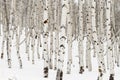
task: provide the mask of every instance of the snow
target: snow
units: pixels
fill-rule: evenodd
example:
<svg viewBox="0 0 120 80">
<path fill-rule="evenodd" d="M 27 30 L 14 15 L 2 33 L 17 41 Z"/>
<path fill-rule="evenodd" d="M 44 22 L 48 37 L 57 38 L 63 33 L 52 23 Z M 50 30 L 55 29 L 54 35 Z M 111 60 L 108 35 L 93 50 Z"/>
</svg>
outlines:
<svg viewBox="0 0 120 80">
<path fill-rule="evenodd" d="M 16 50 L 15 46 L 13 46 L 11 52 L 12 50 L 11 54 L 12 56 L 11 60 L 12 58 L 12 67 L 13 68 L 9 69 L 7 63 L 7 57 L 6 52 L 5 50 L 4 59 L 0 59 L 0 80 L 11 80 L 9 79 L 16 80 L 55 80 L 56 78 L 56 70 L 49 70 L 49 77 L 45 79 L 44 77 L 43 79 L 43 63 L 44 63 L 42 59 L 41 57 L 41 59 L 37 59 L 37 54 L 35 51 L 35 64 L 32 64 L 32 61 L 27 61 L 27 54 L 25 52 L 25 43 L 21 44 L 20 48 L 20 52 L 23 64 L 23 69 L 21 69 L 20 70 L 18 61 L 17 57 Z M 67 48 L 66 49 L 65 59 L 63 80 L 97 80 L 98 71 L 97 70 L 97 59 L 92 57 L 93 55 L 93 51 L 91 52 L 92 56 L 91 55 L 92 59 L 92 70 L 90 73 L 86 68 L 85 71 L 83 74 L 79 74 L 78 56 L 77 42 L 78 41 L 74 41 L 73 44 L 73 62 L 71 74 L 66 74 L 66 70 L 67 56 Z M 120 80 L 120 75 L 119 77 L 120 72 L 120 68 L 116 67 L 115 68 L 115 80 Z M 104 75 L 103 80 L 108 80 L 109 78 L 109 71 L 107 71 Z M 1 48 L 2 37 L 0 37 L 0 46 Z M 40 50 L 41 56 L 42 58 L 42 47 Z M 21 36 L 21 42 L 24 38 L 24 36 Z M 14 39 L 12 43 L 15 45 L 15 41 Z M 85 43 L 84 41 L 84 45 L 85 47 Z M 1 54 L 1 50 L 0 48 L 0 52 Z M 31 51 L 30 49 L 30 53 L 31 55 Z M 66 48 L 67 46 L 67 45 L 66 43 Z M 85 54 L 85 51 L 84 52 Z M 85 59 L 84 60 L 85 62 Z"/>
</svg>

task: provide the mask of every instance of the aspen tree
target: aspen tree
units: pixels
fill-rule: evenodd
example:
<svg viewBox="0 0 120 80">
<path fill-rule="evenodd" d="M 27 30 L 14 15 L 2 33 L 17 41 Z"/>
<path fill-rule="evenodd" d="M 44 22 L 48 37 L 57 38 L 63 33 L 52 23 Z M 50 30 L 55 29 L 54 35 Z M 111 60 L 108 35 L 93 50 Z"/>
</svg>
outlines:
<svg viewBox="0 0 120 80">
<path fill-rule="evenodd" d="M 73 34 L 72 35 L 74 41 L 76 38 L 76 19 L 77 15 L 76 10 L 76 6 L 77 2 L 76 5 L 74 2 L 72 8 L 73 6 L 72 17 L 73 22 L 72 20 L 73 23 L 72 32 Z"/>
<path fill-rule="evenodd" d="M 68 8 L 67 17 L 67 37 L 68 41 L 67 39 L 68 45 L 68 55 L 67 68 L 67 73 L 70 74 L 71 72 L 72 56 L 72 26 L 73 28 L 72 19 L 72 2 L 74 1 L 70 0 L 68 2 L 68 6 L 67 4 Z"/>
<path fill-rule="evenodd" d="M 84 71 L 84 63 L 83 59 L 84 61 L 83 56 L 84 56 L 83 51 L 83 0 L 79 0 L 78 2 L 79 12 L 79 31 L 78 44 L 79 60 L 79 69 L 80 67 L 79 73 L 81 73 L 81 75 Z"/>
<path fill-rule="evenodd" d="M 15 0 L 16 2 L 15 1 L 16 5 L 15 3 L 16 9 L 15 7 L 16 13 L 15 11 L 16 16 L 15 14 L 15 20 L 17 20 L 15 23 L 15 31 L 16 35 L 15 33 L 16 37 L 15 35 L 16 41 L 16 50 L 19 63 L 21 69 L 22 67 L 22 61 L 20 55 L 20 51 L 19 53 L 20 49 L 19 43 L 20 41 L 20 30 L 21 24 L 21 20 L 20 16 L 21 18 L 20 12 L 21 14 L 21 7 L 20 7 L 22 5 L 21 0 L 19 1 Z M 19 3 L 21 5 L 19 6 L 18 5 Z M 19 22 L 20 22 L 20 23 L 19 24 Z"/>
<path fill-rule="evenodd" d="M 28 22 L 29 14 L 30 4 L 30 0 L 27 0 L 26 9 L 26 19 L 25 23 L 26 21 L 25 32 L 26 42 L 25 40 L 26 45 L 26 49 L 27 59 L 30 60 L 29 53 L 29 49 L 30 39 L 29 35 L 30 37 L 30 32 Z"/>
<path fill-rule="evenodd" d="M 49 62 L 48 49 L 48 39 L 49 35 L 48 28 L 48 21 L 49 23 L 48 16 L 48 9 L 49 1 L 47 0 L 45 0 L 45 2 L 44 6 L 45 4 L 44 9 L 44 18 L 43 16 L 44 20 L 44 25 L 43 32 L 44 30 L 43 35 L 43 40 L 44 44 L 43 42 L 43 47 L 44 61 L 44 76 L 45 78 L 48 77 L 48 68 Z"/>
<path fill-rule="evenodd" d="M 86 17 L 87 13 L 86 12 L 87 8 L 86 10 L 86 1 L 84 0 L 83 3 L 84 1 L 83 6 L 83 27 L 84 25 L 83 30 L 83 34 L 84 38 L 85 38 L 87 34 L 87 30 L 86 23 L 87 25 Z"/>
<path fill-rule="evenodd" d="M 15 9 L 19 11 L 16 11 L 17 16 L 16 20 L 17 19 L 19 20 L 15 23 L 17 23 L 16 26 L 16 47 L 17 55 L 20 67 L 21 69 L 22 67 L 22 62 L 20 54 L 20 47 L 19 42 L 20 44 L 20 39 L 22 32 L 22 17 L 21 19 L 22 15 L 22 6 L 21 8 L 22 4 L 22 1 L 21 0 L 17 2 L 16 1 L 16 6 L 17 8 Z M 20 7 L 19 5 L 20 3 Z M 20 22 L 20 23 L 19 24 L 19 22 Z"/>
<path fill-rule="evenodd" d="M 36 63 L 35 62 L 34 60 L 34 56 L 35 50 L 34 52 L 35 40 L 35 36 L 34 29 L 32 29 L 32 33 L 31 44 L 32 56 L 32 64 Z"/>
<path fill-rule="evenodd" d="M 51 70 L 53 67 L 53 58 L 52 60 L 53 56 L 53 22 L 54 18 L 53 20 L 54 16 L 53 9 L 53 4 L 52 6 L 53 1 L 51 0 L 49 0 L 49 3 L 48 8 L 49 6 L 48 13 L 49 23 L 48 24 L 50 28 L 50 59 L 49 57 L 50 61 L 49 64 Z"/>
<path fill-rule="evenodd" d="M 58 60 L 58 68 L 56 78 L 56 80 L 62 80 L 63 74 L 63 65 L 64 61 L 65 47 L 65 39 L 66 41 L 65 33 L 66 25 L 67 17 L 68 5 L 67 7 L 68 0 L 62 0 L 62 8 L 61 21 L 60 29 L 59 36 L 59 40 L 60 38 L 59 43 L 59 47 Z"/>
<path fill-rule="evenodd" d="M 99 40 L 100 40 L 100 53 L 99 54 L 101 55 L 101 64 L 104 72 L 105 72 L 105 61 L 104 61 L 104 47 L 103 47 L 104 46 L 104 40 L 105 40 L 104 34 L 105 32 L 104 32 L 104 19 L 103 19 L 104 14 L 103 14 L 104 3 L 106 2 L 103 0 L 100 1 L 100 28 L 99 29 L 100 29 L 100 33 L 99 33 L 100 37 L 99 37 Z M 101 53 L 101 54 L 100 53 Z"/>
<path fill-rule="evenodd" d="M 108 54 L 107 52 L 108 56 L 109 54 L 108 59 L 110 63 L 109 68 L 110 66 L 110 76 L 109 80 L 114 80 L 113 76 L 114 78 L 114 61 L 113 54 L 112 50 L 113 52 L 112 43 L 111 36 L 112 38 L 112 34 L 111 30 L 112 32 L 112 27 L 110 18 L 111 16 L 110 17 L 111 13 L 111 3 L 112 1 L 111 0 L 107 0 L 107 4 L 106 13 L 106 19 L 107 33 L 107 42 Z M 108 64 L 109 64 L 109 63 L 108 62 Z"/>
<path fill-rule="evenodd" d="M 9 54 L 11 54 L 12 41 L 12 26 L 13 16 L 14 8 L 15 4 L 14 6 L 14 0 L 13 0 L 9 3 L 11 3 L 10 10 L 9 14 L 10 12 L 9 16 L 9 35 L 8 33 L 9 41 L 8 45 L 9 47 Z"/>
<path fill-rule="evenodd" d="M 32 49 L 32 64 L 36 63 L 35 62 L 34 58 L 35 50 L 35 37 L 36 33 L 35 32 L 36 30 L 34 29 L 38 26 L 37 25 L 36 12 L 36 7 L 37 5 L 35 1 L 33 3 L 33 15 L 32 13 L 33 17 L 33 22 L 32 35 L 31 45 Z"/>
<path fill-rule="evenodd" d="M 26 40 L 26 51 L 28 62 L 30 60 L 29 51 L 30 38 L 29 36 L 30 34 L 26 32 L 30 32 L 29 31 L 27 27 L 25 28 L 26 34 L 25 32 Z"/>
<path fill-rule="evenodd" d="M 108 43 L 107 30 L 107 20 L 108 20 L 106 15 L 106 34 L 107 42 L 106 49 L 107 61 L 107 69 L 111 68 L 110 67 L 110 62 L 109 57 L 110 55 L 108 53 Z M 107 16 L 107 8 L 108 10 L 107 4 L 107 0 L 106 2 L 106 9 L 105 7 L 106 11 L 105 9 L 106 13 L 105 13 Z"/>
<path fill-rule="evenodd" d="M 31 40 L 28 42 L 32 44 L 28 44 L 29 46 L 30 48 L 31 46 L 32 56 L 32 63 L 34 63 L 34 56 L 33 49 L 34 51 L 33 46 L 34 46 L 33 43 L 34 43 L 33 38 L 33 31 L 35 26 L 34 25 L 34 1 L 30 0 L 29 2 L 28 13 L 29 16 L 28 17 L 29 21 L 28 22 L 29 33 L 30 31 L 28 39 Z M 28 51 L 28 58 L 29 60 L 30 53 Z"/>
<path fill-rule="evenodd" d="M 20 14 L 21 12 L 20 17 L 20 34 L 22 34 L 24 22 L 24 1 L 22 0 L 20 2 L 20 6 L 19 10 L 20 8 Z"/>
<path fill-rule="evenodd" d="M 92 0 L 92 4 L 91 8 L 92 12 L 91 17 L 92 15 L 92 34 L 93 46 L 94 52 L 93 57 L 96 57 L 97 53 L 96 52 L 96 42 L 97 34 L 96 21 L 96 1 L 94 0 Z"/>
<path fill-rule="evenodd" d="M 40 58 L 40 50 L 41 44 L 40 46 L 41 42 L 40 44 L 41 40 L 41 36 L 40 31 L 37 31 L 35 38 L 36 40 L 37 38 L 37 56 L 39 60 Z M 40 28 L 36 28 L 39 30 L 40 30 Z"/>
<path fill-rule="evenodd" d="M 37 22 L 37 27 L 36 32 L 37 30 L 35 37 L 36 40 L 37 38 L 37 56 L 39 60 L 40 58 L 40 47 L 42 47 L 41 40 L 41 23 L 39 28 L 38 24 Z M 39 21 L 39 20 L 38 19 L 38 21 Z"/>
<path fill-rule="evenodd" d="M 38 33 L 37 38 L 37 54 L 39 59 L 40 57 L 40 50 L 39 52 L 40 47 L 42 47 L 41 37 L 42 38 L 41 36 L 43 23 L 42 24 L 43 14 L 43 4 L 42 0 L 38 1 L 40 0 L 38 0 L 37 12 L 38 18 L 38 19 L 37 23 L 38 21 L 37 28 L 38 26 L 37 31 L 37 35 Z M 41 51 L 41 53 L 42 53 L 42 52 Z"/>
<path fill-rule="evenodd" d="M 57 37 L 58 36 L 57 33 L 58 31 L 57 31 L 58 26 L 57 26 L 57 22 L 56 20 L 58 16 L 57 11 L 58 9 L 57 8 L 58 8 L 57 6 L 60 6 L 58 5 L 58 2 L 57 2 L 58 0 L 53 0 L 53 8 L 54 8 L 53 13 L 54 13 L 54 20 L 53 23 L 54 23 L 54 32 L 55 32 L 55 36 L 54 36 L 54 64 L 53 65 L 55 71 L 57 69 L 57 54 L 58 54 L 58 45 L 57 44 L 59 43 L 57 42 L 58 40 L 57 40 Z M 59 1 L 60 1 L 60 0 Z M 59 20 L 59 19 L 58 19 Z"/>
<path fill-rule="evenodd" d="M 59 0 L 56 0 L 58 1 L 54 0 L 55 4 L 54 2 L 55 6 L 55 8 L 54 13 L 55 13 L 54 17 L 55 17 L 54 21 L 54 25 L 55 37 L 54 36 L 55 44 L 55 50 L 54 63 L 54 69 L 55 71 L 58 67 L 57 64 L 58 57 L 59 47 L 59 34 L 58 36 L 60 29 L 59 31 L 60 26 L 59 28 L 60 24 L 61 20 L 60 22 L 61 18 L 60 19 L 61 15 L 61 6 L 62 8 L 61 4 L 62 6 L 61 2 L 63 1 Z"/>
<path fill-rule="evenodd" d="M 111 41 L 112 41 L 113 54 L 112 54 L 112 57 L 113 57 L 113 63 L 117 62 L 117 60 L 116 60 L 117 58 L 116 58 L 116 55 L 117 55 L 117 50 L 116 50 L 117 49 L 116 39 L 118 38 L 116 37 L 116 30 L 115 30 L 115 26 L 116 24 L 115 24 L 115 4 L 114 4 L 115 2 L 114 0 L 111 0 L 111 13 L 110 13 L 111 26 L 112 26 L 112 30 L 111 33 L 112 33 L 112 36 L 111 36 L 112 38 L 111 38 Z M 115 43 L 116 45 L 114 45 Z M 114 49 L 114 48 L 116 48 Z M 115 51 L 114 50 L 115 50 Z M 115 52 L 116 51 L 116 52 Z M 119 55 L 118 55 L 119 56 Z M 114 66 L 114 65 L 113 66 Z"/>
<path fill-rule="evenodd" d="M 53 56 L 53 32 L 51 31 L 50 37 L 51 35 L 50 46 L 51 46 L 50 49 L 50 64 L 49 62 L 50 66 L 50 69 L 54 68 L 53 67 L 53 58 L 52 60 Z"/>
<path fill-rule="evenodd" d="M 5 38 L 5 33 L 4 20 L 4 9 L 3 11 L 4 7 L 2 0 L 0 5 L 1 5 L 0 9 L 1 7 L 1 25 L 3 28 L 2 29 L 3 35 L 2 46 L 1 51 L 2 49 L 1 55 L 1 59 L 3 59 L 4 54 L 4 50 Z"/>
<path fill-rule="evenodd" d="M 93 26 L 93 39 L 94 43 L 93 44 L 95 47 L 95 51 L 97 56 L 98 64 L 98 80 L 102 80 L 103 74 L 101 62 L 101 58 L 100 54 L 102 54 L 102 51 L 100 51 L 100 42 L 99 38 L 100 40 L 100 35 L 99 34 L 101 30 L 99 30 L 101 29 L 100 26 L 100 10 L 101 12 L 100 7 L 100 2 L 102 1 L 96 0 L 96 26 Z M 98 28 L 99 28 L 99 29 L 98 29 Z"/>
<path fill-rule="evenodd" d="M 72 0 L 71 3 L 71 11 L 72 23 L 72 27 L 73 25 L 72 30 L 72 41 L 73 41 L 78 38 L 74 37 L 76 36 L 76 19 L 77 15 L 76 10 L 76 6 L 78 6 L 77 2 L 76 4 L 74 0 Z"/>
<path fill-rule="evenodd" d="M 8 2 L 7 0 L 4 0 L 5 5 L 4 3 L 5 16 L 6 26 L 6 45 L 7 55 L 8 63 L 8 67 L 11 68 L 11 52 L 9 52 L 10 48 L 9 43 L 9 31 L 10 33 L 9 28 L 9 18 L 8 5 L 7 6 Z"/>
<path fill-rule="evenodd" d="M 1 17 L 2 21 L 1 22 L 3 35 L 2 46 L 1 51 L 2 49 L 1 55 L 1 59 L 3 59 L 4 55 L 4 49 L 6 37 L 6 33 L 5 35 L 6 31 L 5 33 L 6 29 L 6 26 L 4 24 L 5 15 L 3 14 L 5 13 L 4 9 L 4 5 L 2 1 L 1 2 Z"/>
<path fill-rule="evenodd" d="M 20 49 L 19 43 L 20 41 L 20 33 L 19 29 L 17 29 L 16 34 L 16 45 L 17 43 L 16 47 L 17 55 L 19 62 L 20 68 L 22 68 L 22 61 L 20 55 L 20 51 L 19 53 Z"/>
<path fill-rule="evenodd" d="M 113 11 L 114 13 L 113 12 L 114 16 L 112 17 L 116 19 L 114 20 L 111 18 L 114 22 L 115 20 L 115 30 L 116 34 L 115 32 L 116 38 L 117 43 L 116 41 L 117 44 L 117 54 L 116 52 L 117 60 L 117 66 L 120 66 L 120 41 L 119 43 L 120 39 L 120 36 L 119 38 L 120 34 L 119 24 L 120 25 L 119 23 L 120 19 L 119 15 L 120 11 L 119 7 L 120 3 L 119 0 L 114 0 L 114 2 L 112 6 L 114 6 L 113 10 L 114 9 Z M 116 49 L 116 48 L 115 47 L 115 49 Z"/>
<path fill-rule="evenodd" d="M 87 39 L 86 48 L 87 46 L 86 51 L 86 69 L 87 67 L 90 72 L 92 70 L 91 59 L 91 41 L 92 37 L 91 39 L 92 36 L 91 31 L 92 33 L 91 20 L 91 1 L 90 0 L 86 0 L 85 2 L 86 6 L 86 21 L 87 35 Z"/>
<path fill-rule="evenodd" d="M 105 40 L 104 33 L 104 27 L 103 22 L 104 24 L 103 19 L 104 21 L 103 17 L 104 13 L 103 15 L 104 3 L 105 3 L 104 0 L 99 0 L 101 1 L 98 1 L 97 5 L 100 5 L 96 8 L 99 10 L 97 14 L 98 14 L 97 18 L 98 16 L 97 20 L 98 18 L 97 22 L 98 21 L 97 27 L 98 25 L 98 32 L 99 46 L 98 59 L 98 63 L 99 67 L 98 65 L 99 70 L 98 68 L 99 74 L 98 80 L 102 80 L 103 76 L 103 72 L 105 72 L 105 67 L 104 54 L 104 46 L 103 48 L 104 44 L 103 45 L 104 41 L 104 38 Z"/>
<path fill-rule="evenodd" d="M 118 67 L 120 66 L 120 59 L 119 48 L 119 44 L 120 46 L 119 41 L 120 40 L 117 36 L 116 44 L 114 45 L 115 47 L 116 58 L 116 62 Z"/>
<path fill-rule="evenodd" d="M 73 34 L 74 39 L 72 40 L 74 40 L 78 39 L 78 35 L 79 31 L 78 33 L 79 29 L 79 25 L 78 27 L 79 23 L 78 25 L 79 17 L 79 13 L 78 15 L 79 12 L 78 7 L 78 3 L 74 3 L 74 9 L 73 7 L 74 11 L 74 15 L 73 22 L 74 27 L 73 30 L 74 34 L 73 32 L 74 36 Z"/>
<path fill-rule="evenodd" d="M 40 59 L 40 52 L 39 49 L 40 49 L 41 45 L 40 45 L 41 35 L 39 33 L 37 37 L 39 38 L 37 39 L 37 55 L 39 60 Z M 39 37 L 38 36 L 39 36 Z"/>
<path fill-rule="evenodd" d="M 79 12 L 78 3 L 77 3 L 73 0 L 72 0 L 71 9 L 72 13 L 71 11 L 72 23 L 72 27 L 73 25 L 72 30 L 72 41 L 77 40 L 78 39 L 79 31 Z"/>
</svg>

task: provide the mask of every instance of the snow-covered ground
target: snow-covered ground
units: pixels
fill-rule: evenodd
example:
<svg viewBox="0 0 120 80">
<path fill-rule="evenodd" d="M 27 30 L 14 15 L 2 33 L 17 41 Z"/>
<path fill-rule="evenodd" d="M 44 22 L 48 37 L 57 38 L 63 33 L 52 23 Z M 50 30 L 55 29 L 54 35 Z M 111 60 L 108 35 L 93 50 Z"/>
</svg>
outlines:
<svg viewBox="0 0 120 80">
<path fill-rule="evenodd" d="M 20 47 L 20 52 L 23 64 L 23 69 L 19 69 L 19 65 L 15 46 L 13 47 L 11 51 L 13 52 L 11 52 L 12 58 L 11 57 L 12 61 L 12 68 L 10 69 L 8 68 L 7 61 L 7 56 L 5 52 L 4 57 L 4 59 L 0 60 L 0 80 L 11 80 L 9 79 L 16 80 L 55 80 L 56 78 L 56 71 L 52 70 L 49 70 L 49 77 L 45 79 L 44 77 L 43 79 L 43 60 L 41 59 L 37 59 L 37 54 L 35 51 L 35 64 L 33 65 L 31 61 L 27 61 L 27 54 L 25 52 L 25 43 L 23 43 Z M 79 74 L 79 70 L 78 59 L 77 54 L 78 56 L 77 41 L 74 41 L 73 44 L 73 61 L 72 70 L 71 74 L 66 74 L 66 65 L 67 59 L 67 55 L 66 53 L 65 55 L 65 61 L 63 80 L 97 80 L 97 74 L 98 76 L 97 69 L 97 59 L 92 57 L 92 71 L 90 72 L 89 73 L 87 69 L 84 70 L 86 71 L 82 74 Z M 115 67 L 115 80 L 120 80 L 120 68 Z M 104 78 L 102 79 L 107 80 L 108 80 L 109 76 L 109 71 L 107 71 L 105 75 L 104 73 Z M 0 37 L 0 46 L 1 48 L 2 37 Z M 21 42 L 22 40 L 23 38 L 24 40 L 24 36 L 21 36 Z M 42 48 L 40 49 L 41 55 L 42 57 Z M 15 45 L 15 41 L 14 39 L 12 43 Z M 92 55 L 90 56 L 93 56 L 93 52 L 91 53 Z M 67 54 L 67 49 L 66 47 L 66 52 Z M 0 52 L 1 54 L 1 50 L 0 48 Z M 67 47 L 67 43 L 66 46 Z M 31 52 L 30 53 L 31 55 Z"/>
</svg>

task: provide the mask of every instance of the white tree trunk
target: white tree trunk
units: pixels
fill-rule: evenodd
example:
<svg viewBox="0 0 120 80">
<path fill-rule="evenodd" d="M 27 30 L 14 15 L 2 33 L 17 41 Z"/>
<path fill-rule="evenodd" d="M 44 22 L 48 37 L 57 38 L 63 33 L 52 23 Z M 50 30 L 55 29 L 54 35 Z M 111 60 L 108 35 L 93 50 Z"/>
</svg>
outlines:
<svg viewBox="0 0 120 80">
<path fill-rule="evenodd" d="M 92 69 L 91 56 L 91 48 L 92 36 L 92 32 L 91 19 L 91 4 L 92 4 L 90 0 L 86 0 L 85 2 L 86 6 L 86 23 L 87 33 L 87 37 L 86 50 L 86 69 L 87 67 L 90 72 Z"/>
<path fill-rule="evenodd" d="M 93 57 L 96 57 L 97 54 L 96 49 L 96 44 L 95 46 L 96 42 L 97 34 L 96 21 L 96 1 L 94 0 L 92 0 L 92 5 L 91 10 L 92 8 L 92 15 L 91 13 L 92 17 L 92 37 L 93 43 L 92 41 L 93 45 L 93 48 L 94 52 Z"/>
<path fill-rule="evenodd" d="M 63 65 L 64 61 L 65 47 L 65 39 L 66 41 L 65 33 L 66 29 L 65 31 L 66 27 L 67 16 L 68 8 L 67 3 L 68 5 L 68 0 L 62 0 L 62 9 L 61 22 L 60 30 L 59 35 L 59 47 L 58 60 L 58 70 L 57 71 L 56 80 L 62 80 L 63 76 Z"/>
<path fill-rule="evenodd" d="M 83 47 L 84 49 L 83 44 L 83 0 L 79 0 L 78 4 L 79 6 L 78 5 L 79 9 L 79 30 L 78 43 L 78 50 L 79 54 L 78 52 L 79 56 L 79 69 L 80 67 L 79 73 L 81 73 L 81 75 L 84 71 L 84 60 Z"/>
<path fill-rule="evenodd" d="M 68 6 L 67 4 L 68 8 L 67 17 L 67 35 L 68 49 L 68 55 L 67 68 L 67 73 L 70 74 L 71 72 L 72 56 L 72 26 L 73 28 L 72 19 L 72 1 L 70 0 L 68 2 Z"/>
<path fill-rule="evenodd" d="M 108 58 L 109 62 L 108 65 L 109 63 L 110 72 L 110 76 L 109 80 L 114 80 L 113 75 L 114 77 L 114 62 L 113 53 L 112 40 L 111 41 L 112 35 L 112 31 L 111 18 L 110 19 L 111 15 L 110 17 L 111 13 L 111 5 L 112 1 L 111 0 L 107 0 L 107 4 L 106 13 L 106 19 L 107 33 L 107 45 L 108 51 L 107 55 L 109 55 Z"/>
<path fill-rule="evenodd" d="M 58 35 L 60 30 L 59 27 L 60 29 L 60 24 L 61 20 L 60 22 L 61 18 L 60 19 L 61 15 L 60 17 L 61 13 L 61 0 L 56 0 L 58 1 L 54 0 L 55 4 L 54 2 L 55 6 L 54 14 L 55 12 L 54 18 L 55 16 L 54 25 L 55 37 L 54 36 L 55 44 L 55 49 L 54 53 L 55 51 L 54 62 L 54 69 L 55 71 L 58 67 L 57 66 L 58 55 L 59 49 L 59 35 Z"/>
<path fill-rule="evenodd" d="M 44 17 L 44 22 L 43 35 L 43 47 L 44 61 L 44 76 L 45 78 L 48 77 L 48 71 L 49 61 L 48 48 L 48 39 L 49 35 L 48 28 L 48 21 L 49 23 L 48 16 L 48 7 L 49 3 L 48 2 L 50 1 L 46 0 L 43 2 L 45 2 L 44 6 L 45 4 L 44 9 L 44 15 L 43 19 Z"/>
</svg>

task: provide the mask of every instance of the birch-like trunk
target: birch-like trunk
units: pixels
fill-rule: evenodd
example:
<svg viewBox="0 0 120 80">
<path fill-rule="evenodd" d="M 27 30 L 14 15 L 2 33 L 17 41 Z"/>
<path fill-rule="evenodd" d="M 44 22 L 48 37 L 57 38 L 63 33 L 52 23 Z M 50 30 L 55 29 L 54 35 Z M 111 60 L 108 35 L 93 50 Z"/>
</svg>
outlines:
<svg viewBox="0 0 120 80">
<path fill-rule="evenodd" d="M 61 21 L 60 29 L 59 36 L 59 47 L 58 60 L 58 68 L 56 78 L 56 80 L 62 80 L 63 76 L 63 67 L 64 59 L 65 49 L 65 45 L 66 35 L 65 37 L 66 26 L 67 16 L 68 8 L 67 4 L 68 6 L 68 0 L 62 0 L 62 8 Z"/>
<path fill-rule="evenodd" d="M 5 5 L 4 3 L 5 16 L 5 18 L 6 26 L 5 24 L 6 28 L 6 45 L 7 55 L 8 63 L 8 67 L 11 68 L 11 54 L 10 47 L 9 42 L 10 44 L 10 39 L 9 34 L 10 34 L 9 21 L 9 17 L 8 4 L 7 6 L 8 2 L 7 0 L 4 0 Z"/>
<path fill-rule="evenodd" d="M 92 5 L 91 0 L 87 0 L 85 1 L 86 7 L 86 24 L 87 34 L 86 38 L 87 36 L 86 50 L 86 69 L 87 67 L 90 72 L 92 69 L 91 56 L 91 48 L 92 36 L 92 32 L 91 19 L 91 3 Z"/>
<path fill-rule="evenodd" d="M 94 52 L 93 57 L 96 57 L 97 54 L 96 49 L 96 45 L 97 47 L 96 43 L 97 39 L 96 41 L 97 36 L 97 32 L 96 23 L 96 1 L 94 0 L 92 0 L 92 7 L 91 5 L 92 15 L 91 13 L 92 17 L 92 39 L 93 43 L 92 41 L 93 45 L 93 48 Z"/>
<path fill-rule="evenodd" d="M 61 0 L 56 0 L 58 1 L 54 0 L 55 4 L 54 2 L 55 6 L 54 9 L 55 7 L 54 13 L 55 13 L 54 17 L 55 17 L 54 21 L 54 25 L 55 37 L 54 36 L 55 44 L 55 49 L 54 62 L 54 70 L 58 69 L 57 62 L 58 58 L 59 46 L 59 34 L 58 36 L 60 29 L 61 15 L 61 9 L 62 5 L 61 7 L 62 3 L 61 5 Z"/>
<path fill-rule="evenodd" d="M 98 68 L 99 73 L 98 80 L 102 80 L 103 78 L 103 72 L 105 72 L 105 67 L 104 54 L 104 38 L 105 40 L 104 33 L 104 23 L 103 25 L 104 21 L 103 16 L 104 16 L 103 12 L 104 6 L 105 1 L 103 0 L 101 0 L 97 2 L 98 6 L 97 4 L 97 9 L 100 10 L 96 13 L 98 14 L 97 18 L 98 16 L 97 21 L 98 25 L 97 23 L 98 28 L 98 32 L 99 46 L 98 59 L 98 61 L 99 65 L 98 63 L 99 67 L 98 66 L 99 70 Z"/>
<path fill-rule="evenodd" d="M 46 0 L 44 2 L 44 15 L 43 19 L 44 17 L 44 22 L 43 35 L 43 47 L 44 61 L 44 77 L 47 78 L 48 77 L 48 73 L 49 61 L 48 48 L 48 39 L 49 35 L 48 28 L 48 21 L 49 23 L 48 16 L 48 7 L 49 3 L 48 2 L 50 1 Z"/>
<path fill-rule="evenodd" d="M 113 46 L 112 42 L 111 38 L 112 40 L 112 28 L 113 26 L 111 24 L 111 7 L 112 1 L 111 0 L 107 0 L 107 4 L 106 13 L 106 19 L 107 33 L 107 47 L 108 51 L 107 55 L 109 55 L 108 58 L 109 62 L 108 65 L 109 63 L 110 72 L 110 76 L 109 80 L 114 80 L 114 60 L 113 53 L 113 49 L 112 44 Z"/>
<path fill-rule="evenodd" d="M 5 19 L 6 19 L 5 16 L 5 9 L 4 5 L 5 5 L 3 1 L 1 1 L 0 4 L 1 8 L 0 6 L 0 26 L 2 29 L 3 34 L 2 35 L 3 37 L 1 51 L 2 51 L 1 54 L 1 59 L 3 59 L 4 55 L 4 48 L 6 40 L 6 32 Z"/>
<path fill-rule="evenodd" d="M 79 54 L 78 52 L 79 56 L 79 69 L 80 67 L 79 73 L 81 73 L 81 75 L 84 71 L 84 60 L 83 47 L 84 49 L 83 44 L 83 2 L 84 4 L 83 0 L 79 0 L 78 4 L 79 10 L 79 30 L 78 43 L 78 50 Z"/>
<path fill-rule="evenodd" d="M 53 67 L 53 58 L 52 60 L 53 56 L 53 32 L 54 24 L 53 26 L 54 22 L 53 23 L 54 19 L 54 9 L 53 11 L 54 8 L 52 4 L 54 1 L 53 0 L 49 0 L 49 4 L 48 7 L 49 5 L 48 13 L 49 17 L 48 15 L 49 19 L 49 23 L 48 24 L 50 28 L 50 59 L 49 57 L 50 61 L 49 66 L 51 70 Z"/>
<path fill-rule="evenodd" d="M 72 5 L 73 1 L 71 0 L 69 0 L 68 3 L 67 7 L 68 6 L 67 19 L 67 35 L 68 49 L 68 55 L 67 68 L 67 74 L 70 74 L 71 72 L 72 56 L 72 26 L 73 28 L 72 19 Z"/>
<path fill-rule="evenodd" d="M 20 68 L 22 68 L 22 62 L 20 54 L 20 45 L 19 47 L 20 39 L 20 31 L 19 26 L 16 31 L 16 48 L 18 60 L 19 62 Z"/>
</svg>

